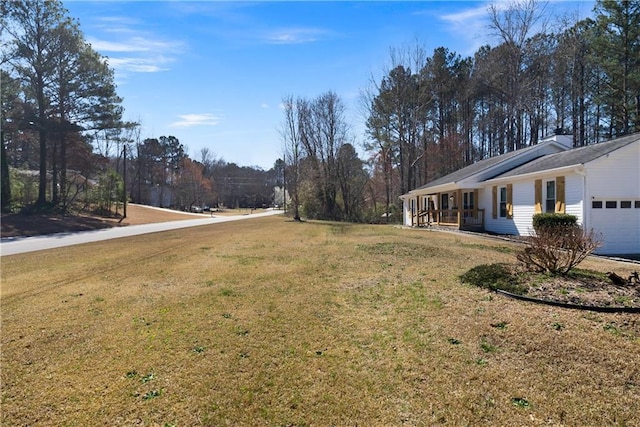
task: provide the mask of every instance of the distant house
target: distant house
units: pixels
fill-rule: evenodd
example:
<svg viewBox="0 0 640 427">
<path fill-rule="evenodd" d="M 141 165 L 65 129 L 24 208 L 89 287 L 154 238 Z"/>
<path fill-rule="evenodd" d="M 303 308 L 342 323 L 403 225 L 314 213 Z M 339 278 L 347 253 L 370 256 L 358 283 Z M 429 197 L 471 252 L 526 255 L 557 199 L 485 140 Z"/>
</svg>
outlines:
<svg viewBox="0 0 640 427">
<path fill-rule="evenodd" d="M 544 212 L 565 213 L 575 215 L 582 227 L 602 233 L 604 244 L 596 253 L 611 255 L 640 254 L 640 132 L 606 142 L 577 148 L 571 148 L 571 137 L 564 135 L 553 136 L 536 145 L 480 161 L 402 195 L 404 225 L 416 227 L 434 224 L 462 229 L 512 235 L 529 235 L 532 231 L 532 218 L 534 214 Z"/>
</svg>

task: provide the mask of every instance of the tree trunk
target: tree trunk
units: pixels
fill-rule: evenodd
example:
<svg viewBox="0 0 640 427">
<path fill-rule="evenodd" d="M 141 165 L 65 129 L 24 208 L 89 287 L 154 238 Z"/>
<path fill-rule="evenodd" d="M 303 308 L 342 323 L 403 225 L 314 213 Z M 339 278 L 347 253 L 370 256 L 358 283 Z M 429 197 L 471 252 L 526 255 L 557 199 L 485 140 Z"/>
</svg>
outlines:
<svg viewBox="0 0 640 427">
<path fill-rule="evenodd" d="M 0 163 L 1 174 L 0 178 L 1 182 L 1 211 L 6 212 L 10 211 L 11 201 L 11 193 L 10 178 L 9 169 L 5 146 L 4 141 L 4 131 L 0 128 L 0 148 L 1 152 Z"/>
</svg>

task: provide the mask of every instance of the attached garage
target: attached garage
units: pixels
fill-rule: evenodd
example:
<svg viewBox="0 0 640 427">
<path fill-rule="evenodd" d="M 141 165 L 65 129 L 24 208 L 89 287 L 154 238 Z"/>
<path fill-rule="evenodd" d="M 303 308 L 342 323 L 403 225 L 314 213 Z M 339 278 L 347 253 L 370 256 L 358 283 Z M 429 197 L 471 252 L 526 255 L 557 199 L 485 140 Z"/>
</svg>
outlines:
<svg viewBox="0 0 640 427">
<path fill-rule="evenodd" d="M 615 150 L 603 152 L 600 156 L 585 164 L 586 199 L 585 208 L 585 226 L 603 234 L 604 246 L 597 252 L 609 255 L 617 255 L 640 254 L 640 135 L 636 134 L 631 136 L 612 141 L 630 140 L 635 142 L 624 145 Z"/>
<path fill-rule="evenodd" d="M 640 200 L 613 200 L 609 199 L 599 200 L 593 199 L 589 208 L 589 221 L 590 227 L 602 234 L 604 245 L 598 252 L 608 254 L 627 255 L 631 254 L 640 255 Z"/>
</svg>

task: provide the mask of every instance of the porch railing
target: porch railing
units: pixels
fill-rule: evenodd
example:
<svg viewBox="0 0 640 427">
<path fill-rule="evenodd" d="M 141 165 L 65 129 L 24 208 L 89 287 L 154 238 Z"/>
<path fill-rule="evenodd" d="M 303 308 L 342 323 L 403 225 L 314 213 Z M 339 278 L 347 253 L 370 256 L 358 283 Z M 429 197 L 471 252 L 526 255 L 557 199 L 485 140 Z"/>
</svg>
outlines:
<svg viewBox="0 0 640 427">
<path fill-rule="evenodd" d="M 448 226 L 456 226 L 461 229 L 474 229 L 472 230 L 484 229 L 484 209 L 452 209 L 442 210 L 436 209 L 434 210 L 422 210 L 414 214 L 414 226 L 421 226 L 439 225 Z"/>
</svg>

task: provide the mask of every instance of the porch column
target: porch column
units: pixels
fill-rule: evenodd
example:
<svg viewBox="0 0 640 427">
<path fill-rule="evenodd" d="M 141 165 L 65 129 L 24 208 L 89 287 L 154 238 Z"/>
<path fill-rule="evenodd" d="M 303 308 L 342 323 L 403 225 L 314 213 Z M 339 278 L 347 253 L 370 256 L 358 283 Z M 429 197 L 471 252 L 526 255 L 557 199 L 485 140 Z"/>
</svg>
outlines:
<svg viewBox="0 0 640 427">
<path fill-rule="evenodd" d="M 407 201 L 405 202 L 407 205 L 407 210 L 410 214 L 411 219 L 410 224 L 411 227 L 415 226 L 414 225 L 414 212 L 412 208 L 412 200 L 410 199 L 404 199 Z M 387 216 L 390 214 L 387 211 Z M 387 222 L 388 220 L 388 216 L 387 218 Z"/>
<path fill-rule="evenodd" d="M 478 189 L 474 189 L 473 192 L 474 203 L 473 206 L 473 214 L 474 222 L 477 222 L 478 214 L 478 206 L 479 202 L 478 197 Z M 484 230 L 484 214 L 483 216 L 481 225 Z"/>
<path fill-rule="evenodd" d="M 462 223 L 462 207 L 463 209 L 462 202 L 462 191 L 463 190 L 459 189 L 456 192 L 456 197 L 457 217 L 457 222 L 458 228 L 460 228 Z"/>
</svg>

